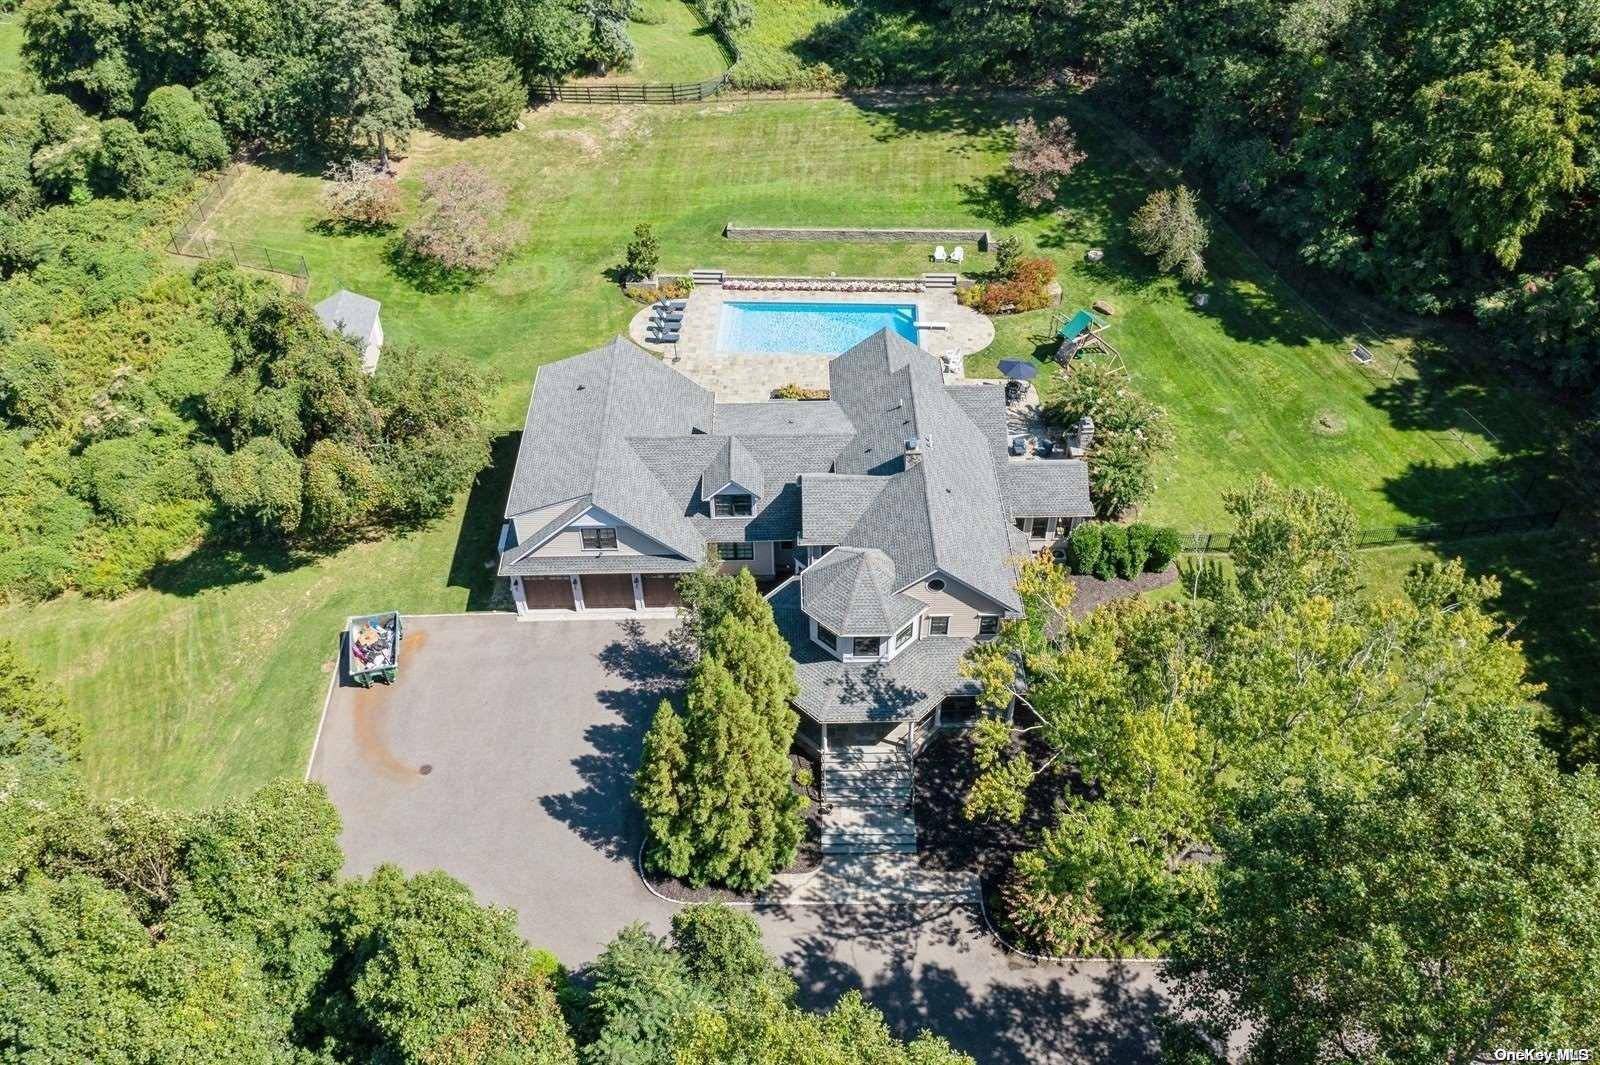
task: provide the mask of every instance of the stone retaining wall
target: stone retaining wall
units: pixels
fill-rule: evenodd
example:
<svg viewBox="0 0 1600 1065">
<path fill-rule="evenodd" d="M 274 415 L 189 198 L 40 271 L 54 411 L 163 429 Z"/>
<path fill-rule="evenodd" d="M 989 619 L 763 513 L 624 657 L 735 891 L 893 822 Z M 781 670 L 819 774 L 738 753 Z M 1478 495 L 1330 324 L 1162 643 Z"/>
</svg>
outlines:
<svg viewBox="0 0 1600 1065">
<path fill-rule="evenodd" d="M 980 252 L 989 250 L 992 238 L 990 231 L 973 229 L 761 227 L 738 226 L 730 223 L 725 226 L 724 235 L 727 239 L 742 241 L 828 241 L 874 243 L 973 243 Z"/>
</svg>

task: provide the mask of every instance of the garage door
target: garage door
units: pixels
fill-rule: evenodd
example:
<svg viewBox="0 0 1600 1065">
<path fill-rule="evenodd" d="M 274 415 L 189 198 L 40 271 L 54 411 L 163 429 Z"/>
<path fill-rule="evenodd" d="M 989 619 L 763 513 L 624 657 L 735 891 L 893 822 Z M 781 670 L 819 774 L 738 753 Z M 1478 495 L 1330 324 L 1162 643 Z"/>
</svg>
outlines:
<svg viewBox="0 0 1600 1065">
<path fill-rule="evenodd" d="M 586 609 L 631 608 L 635 606 L 631 574 L 591 575 L 581 576 L 584 603 Z"/>
<path fill-rule="evenodd" d="M 530 609 L 575 609 L 570 577 L 563 576 L 551 578 L 527 577 L 522 578 L 525 601 Z"/>
<path fill-rule="evenodd" d="M 642 578 L 645 607 L 677 607 L 682 605 L 682 600 L 678 590 L 676 576 L 660 575 L 647 575 Z"/>
</svg>

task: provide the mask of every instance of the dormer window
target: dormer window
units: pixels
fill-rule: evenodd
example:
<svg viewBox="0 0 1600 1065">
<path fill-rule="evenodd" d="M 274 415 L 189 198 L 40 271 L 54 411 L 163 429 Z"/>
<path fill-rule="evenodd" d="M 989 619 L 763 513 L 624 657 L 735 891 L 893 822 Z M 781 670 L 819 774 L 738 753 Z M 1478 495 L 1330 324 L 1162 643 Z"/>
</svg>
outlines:
<svg viewBox="0 0 1600 1065">
<path fill-rule="evenodd" d="M 715 517 L 743 517 L 750 516 L 753 512 L 753 497 L 747 494 L 725 494 L 716 496 L 713 501 L 713 513 Z"/>
<path fill-rule="evenodd" d="M 581 531 L 582 545 L 585 550 L 616 550 L 618 545 L 616 528 L 586 528 Z"/>
</svg>

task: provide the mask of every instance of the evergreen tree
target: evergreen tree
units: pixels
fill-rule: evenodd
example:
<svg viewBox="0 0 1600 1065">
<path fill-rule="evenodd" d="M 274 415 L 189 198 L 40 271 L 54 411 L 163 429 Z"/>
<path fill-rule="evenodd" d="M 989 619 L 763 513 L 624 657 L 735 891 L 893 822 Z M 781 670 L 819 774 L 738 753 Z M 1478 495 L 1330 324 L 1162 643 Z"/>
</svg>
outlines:
<svg viewBox="0 0 1600 1065">
<path fill-rule="evenodd" d="M 662 699 L 651 727 L 645 737 L 640 769 L 635 784 L 635 797 L 644 812 L 647 842 L 646 861 L 652 867 L 673 876 L 682 877 L 688 874 L 692 857 L 692 846 L 684 813 L 685 797 L 683 790 L 687 740 L 682 719 L 668 699 Z"/>
<path fill-rule="evenodd" d="M 743 570 L 729 578 L 732 586 L 721 617 L 708 634 L 703 650 L 716 654 L 726 666 L 740 688 L 750 697 L 755 714 L 768 726 L 774 748 L 781 754 L 790 750 L 800 719 L 791 704 L 799 692 L 788 644 L 777 627 L 770 605 L 761 595 L 749 570 Z"/>
<path fill-rule="evenodd" d="M 388 170 L 388 137 L 402 144 L 416 124 L 413 102 L 401 84 L 407 61 L 401 48 L 394 10 L 381 0 L 334 0 L 326 10 L 326 40 L 323 61 L 334 116 L 344 118 L 346 140 L 376 144 L 380 170 Z"/>
</svg>

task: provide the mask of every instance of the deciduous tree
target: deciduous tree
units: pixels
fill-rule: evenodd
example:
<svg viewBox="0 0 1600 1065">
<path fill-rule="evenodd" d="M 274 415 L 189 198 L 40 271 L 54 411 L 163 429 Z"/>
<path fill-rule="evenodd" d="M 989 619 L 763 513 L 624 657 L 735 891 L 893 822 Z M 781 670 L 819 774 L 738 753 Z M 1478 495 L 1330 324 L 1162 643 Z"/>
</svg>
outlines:
<svg viewBox="0 0 1600 1065">
<path fill-rule="evenodd" d="M 1031 116 L 1020 120 L 1015 127 L 1015 147 L 1010 157 L 1010 167 L 1017 184 L 1019 199 L 1027 208 L 1037 209 L 1056 200 L 1062 183 L 1087 156 L 1077 146 L 1076 135 L 1065 117 L 1056 116 L 1041 128 Z"/>
</svg>

